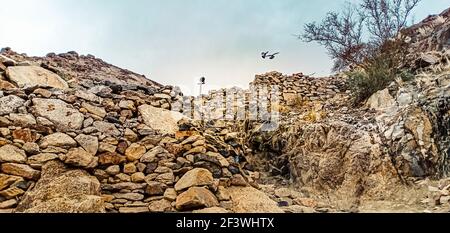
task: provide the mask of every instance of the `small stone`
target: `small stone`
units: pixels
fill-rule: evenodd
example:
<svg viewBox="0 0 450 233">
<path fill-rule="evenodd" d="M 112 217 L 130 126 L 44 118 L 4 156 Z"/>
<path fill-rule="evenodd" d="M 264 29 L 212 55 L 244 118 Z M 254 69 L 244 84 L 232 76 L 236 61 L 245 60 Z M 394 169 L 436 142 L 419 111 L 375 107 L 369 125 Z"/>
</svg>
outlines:
<svg viewBox="0 0 450 233">
<path fill-rule="evenodd" d="M 104 108 L 95 106 L 87 103 L 88 102 L 84 102 L 80 105 L 84 108 L 89 112 L 101 118 L 104 118 L 106 115 L 107 114 L 105 109 Z"/>
<path fill-rule="evenodd" d="M 136 166 L 132 163 L 127 163 L 129 164 L 125 164 L 123 170 L 124 173 L 127 174 L 132 174 L 136 172 L 137 170 Z"/>
<path fill-rule="evenodd" d="M 31 154 L 35 154 L 39 153 L 40 149 L 38 144 L 37 143 L 29 142 L 27 143 L 25 143 L 22 147 L 22 148 L 26 153 Z"/>
<path fill-rule="evenodd" d="M 40 172 L 34 169 L 27 165 L 22 164 L 10 163 L 5 163 L 1 164 L 1 171 L 6 174 L 13 175 L 25 178 L 27 179 L 36 180 L 40 177 Z"/>
<path fill-rule="evenodd" d="M 249 185 L 248 184 L 244 177 L 242 175 L 238 174 L 234 175 L 233 175 L 231 179 L 231 184 L 234 186 L 241 186 L 245 187 Z"/>
<path fill-rule="evenodd" d="M 214 182 L 213 181 L 212 173 L 206 169 L 201 168 L 197 168 L 188 172 L 176 183 L 174 187 L 176 191 L 180 191 L 195 186 L 205 186 L 210 185 Z"/>
<path fill-rule="evenodd" d="M 15 125 L 24 127 L 36 125 L 37 123 L 36 119 L 33 115 L 29 114 L 16 114 L 12 113 L 9 115 L 9 119 L 14 122 Z"/>
<path fill-rule="evenodd" d="M 155 179 L 157 181 L 163 183 L 167 185 L 170 185 L 174 183 L 175 178 L 173 172 L 169 172 L 171 173 L 166 173 L 158 175 Z"/>
<path fill-rule="evenodd" d="M 27 163 L 33 166 L 39 165 L 38 167 L 42 166 L 44 164 L 49 161 L 54 160 L 58 158 L 58 155 L 51 153 L 43 153 L 39 154 L 29 157 Z"/>
<path fill-rule="evenodd" d="M 219 204 L 215 196 L 210 191 L 205 188 L 201 187 L 191 187 L 189 190 L 179 195 L 176 200 L 176 208 L 179 210 L 187 210 L 203 208 L 208 207 L 206 208 L 218 206 Z"/>
<path fill-rule="evenodd" d="M 145 178 L 145 174 L 141 172 L 137 172 L 131 175 L 131 181 L 137 183 L 139 183 L 144 182 Z"/>
<path fill-rule="evenodd" d="M 74 149 L 70 149 L 68 153 L 64 155 L 60 156 L 60 159 L 65 162 L 64 163 L 80 167 L 89 168 L 95 168 L 98 164 L 98 158 L 87 152 L 84 149 L 80 148 L 72 148 Z"/>
<path fill-rule="evenodd" d="M 114 193 L 113 196 L 118 199 L 124 199 L 133 201 L 137 201 L 142 200 L 144 199 L 144 195 L 137 193 Z"/>
<path fill-rule="evenodd" d="M 146 152 L 146 148 L 143 146 L 139 144 L 135 143 L 132 143 L 127 149 L 125 153 L 126 157 L 128 160 L 129 161 L 135 161 L 140 159 Z M 141 162 L 143 162 L 142 160 Z"/>
<path fill-rule="evenodd" d="M 95 127 L 98 131 L 103 133 L 108 136 L 110 136 L 117 137 L 121 135 L 120 131 L 118 130 L 114 124 L 106 122 L 100 121 L 96 121 L 93 123 L 93 127 Z"/>
<path fill-rule="evenodd" d="M 100 142 L 99 145 L 98 152 L 102 153 L 105 152 L 115 153 L 117 148 L 116 146 L 108 143 Z"/>
<path fill-rule="evenodd" d="M 0 209 L 5 209 L 12 208 L 18 203 L 16 199 L 12 199 L 2 202 L 0 202 Z"/>
<path fill-rule="evenodd" d="M 12 187 L 5 190 L 1 191 L 0 192 L 0 196 L 2 196 L 6 198 L 7 199 L 11 199 L 21 195 L 25 193 L 22 189 L 16 187 Z"/>
<path fill-rule="evenodd" d="M 99 158 L 99 164 L 104 165 L 117 165 L 121 164 L 126 161 L 126 157 L 114 152 L 105 152 L 107 153 L 103 153 L 98 156 Z"/>
<path fill-rule="evenodd" d="M 42 148 L 46 148 L 50 146 L 66 148 L 75 147 L 77 146 L 77 142 L 68 135 L 63 133 L 54 133 L 43 138 L 40 143 L 40 147 Z"/>
<path fill-rule="evenodd" d="M 13 95 L 8 95 L 10 96 L 1 97 L 0 100 L 0 116 L 16 112 L 18 108 L 24 105 L 25 101 L 25 100 Z"/>
<path fill-rule="evenodd" d="M 126 128 L 124 133 L 124 137 L 129 141 L 132 142 L 136 142 L 138 139 L 138 135 L 132 130 L 128 128 Z"/>
<path fill-rule="evenodd" d="M 163 195 L 165 191 L 166 186 L 165 185 L 155 181 L 149 181 L 151 182 L 147 182 L 146 194 L 150 195 L 151 196 L 156 196 Z"/>
<path fill-rule="evenodd" d="M 127 109 L 134 110 L 135 108 L 134 102 L 130 100 L 121 100 L 119 103 L 119 107 L 123 109 Z"/>
<path fill-rule="evenodd" d="M 32 132 L 30 129 L 26 128 L 27 129 L 17 129 L 13 131 L 12 135 L 15 140 L 20 140 L 24 142 L 34 142 L 37 140 L 37 136 L 36 133 Z"/>
<path fill-rule="evenodd" d="M 117 146 L 116 151 L 121 154 L 125 154 L 126 152 L 127 147 L 128 149 L 128 143 L 125 141 L 120 141 Z"/>
<path fill-rule="evenodd" d="M 15 146 L 11 145 L 5 145 L 1 147 L 0 148 L 0 163 L 6 163 L 10 162 L 15 163 L 25 163 L 27 159 L 27 157 L 24 151 L 20 149 Z"/>
<path fill-rule="evenodd" d="M 149 208 L 150 212 L 168 212 L 172 210 L 172 206 L 170 201 L 164 199 L 160 199 L 162 200 L 159 200 L 151 202 L 148 208 Z"/>
<path fill-rule="evenodd" d="M 113 176 L 119 174 L 120 172 L 120 166 L 118 165 L 113 165 L 111 166 L 110 166 L 105 170 L 108 174 Z"/>
<path fill-rule="evenodd" d="M 98 150 L 99 145 L 97 137 L 81 134 L 79 134 L 75 139 L 81 147 L 87 151 L 89 153 L 93 155 L 96 155 Z"/>
<path fill-rule="evenodd" d="M 175 189 L 171 188 L 167 188 L 164 193 L 164 198 L 170 201 L 175 201 L 177 196 L 177 191 L 176 193 Z"/>
</svg>

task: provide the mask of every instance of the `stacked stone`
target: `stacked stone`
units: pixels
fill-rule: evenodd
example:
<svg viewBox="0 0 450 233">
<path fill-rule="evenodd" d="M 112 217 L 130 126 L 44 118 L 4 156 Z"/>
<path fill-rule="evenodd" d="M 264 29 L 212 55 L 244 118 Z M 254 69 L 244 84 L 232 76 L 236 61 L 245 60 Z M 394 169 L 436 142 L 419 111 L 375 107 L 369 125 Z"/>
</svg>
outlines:
<svg viewBox="0 0 450 233">
<path fill-rule="evenodd" d="M 181 99 L 181 95 L 172 87 L 155 88 L 136 85 L 120 85 L 107 82 L 84 81 L 72 88 L 61 89 L 52 87 L 53 83 L 42 83 L 37 86 L 26 85 L 22 88 L 2 89 L 0 97 L 0 208 L 12 211 L 21 200 L 23 194 L 33 188 L 40 177 L 41 169 L 47 162 L 55 160 L 60 161 L 70 168 L 86 170 L 100 181 L 102 197 L 106 204 L 106 211 L 128 213 L 133 212 L 188 211 L 212 207 L 225 209 L 231 209 L 231 203 L 226 188 L 230 186 L 247 186 L 257 174 L 251 171 L 244 155 L 245 149 L 235 135 L 226 130 L 206 130 L 179 113 L 170 111 L 172 104 Z M 16 77 L 7 76 L 8 80 L 20 80 Z"/>
<path fill-rule="evenodd" d="M 300 101 L 324 101 L 332 98 L 337 94 L 345 92 L 345 80 L 337 77 L 331 77 L 317 78 L 306 76 L 301 73 L 295 74 L 288 76 L 278 72 L 271 72 L 261 75 L 256 75 L 254 82 L 250 84 L 257 87 L 268 86 L 266 87 L 276 86 L 279 90 L 281 94 L 281 99 L 280 97 L 281 104 L 290 106 L 294 105 Z"/>
</svg>

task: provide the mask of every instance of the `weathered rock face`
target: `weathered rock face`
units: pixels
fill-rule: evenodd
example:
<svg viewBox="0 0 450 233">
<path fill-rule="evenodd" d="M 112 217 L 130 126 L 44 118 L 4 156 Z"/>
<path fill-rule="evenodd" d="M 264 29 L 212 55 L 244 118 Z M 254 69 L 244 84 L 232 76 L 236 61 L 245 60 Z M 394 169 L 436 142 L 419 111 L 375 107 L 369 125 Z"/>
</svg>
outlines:
<svg viewBox="0 0 450 233">
<path fill-rule="evenodd" d="M 54 73 L 50 71 L 40 67 L 36 66 L 11 66 L 6 69 L 6 74 L 9 79 L 13 82 L 20 87 L 32 87 L 36 86 L 43 87 L 49 87 L 63 89 L 68 89 L 68 84 L 64 80 Z"/>
<path fill-rule="evenodd" d="M 72 108 L 65 102 L 57 99 L 44 99 L 36 98 L 32 100 L 33 104 L 33 109 L 36 113 L 37 116 L 43 117 L 49 120 L 56 125 L 59 129 L 63 131 L 80 129 L 83 124 L 84 116 L 79 111 Z"/>
<path fill-rule="evenodd" d="M 52 161 L 45 164 L 42 169 L 42 176 L 33 189 L 26 193 L 16 209 L 16 212 L 35 213 L 97 213 L 104 212 L 104 204 L 100 194 L 100 184 L 96 178 L 81 170 L 71 170 L 65 167 L 61 162 Z"/>
</svg>

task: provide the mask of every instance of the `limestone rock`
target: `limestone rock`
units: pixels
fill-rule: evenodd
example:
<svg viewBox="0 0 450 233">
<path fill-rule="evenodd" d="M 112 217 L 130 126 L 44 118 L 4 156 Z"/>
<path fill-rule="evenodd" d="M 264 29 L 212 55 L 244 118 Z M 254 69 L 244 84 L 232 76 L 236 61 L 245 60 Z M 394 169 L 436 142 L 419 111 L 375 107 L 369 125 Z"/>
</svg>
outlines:
<svg viewBox="0 0 450 233">
<path fill-rule="evenodd" d="M 102 107 L 98 107 L 90 104 L 86 102 L 83 102 L 82 105 L 82 107 L 86 109 L 89 112 L 93 114 L 102 118 L 104 118 L 106 115 L 107 114 L 105 109 Z"/>
<path fill-rule="evenodd" d="M 149 105 L 141 105 L 138 109 L 146 125 L 147 125 L 153 129 L 158 131 L 164 134 L 175 134 L 178 130 L 178 126 L 177 124 L 179 120 L 187 118 L 184 115 L 178 112 L 175 112 L 153 107 Z"/>
<path fill-rule="evenodd" d="M 140 159 L 146 152 L 146 148 L 143 146 L 139 144 L 135 143 L 133 143 L 126 149 L 125 154 L 128 160 L 131 161 L 136 161 Z"/>
<path fill-rule="evenodd" d="M 208 189 L 201 187 L 191 187 L 189 190 L 179 195 L 176 200 L 176 208 L 179 210 L 189 210 L 202 208 L 207 207 L 211 207 L 218 206 L 218 202 L 216 198 Z"/>
<path fill-rule="evenodd" d="M 120 136 L 121 133 L 120 132 L 116 127 L 114 124 L 106 122 L 100 121 L 95 121 L 93 124 L 94 127 L 99 131 L 109 136 Z"/>
<path fill-rule="evenodd" d="M 98 138 L 94 136 L 79 134 L 75 139 L 81 147 L 87 151 L 89 153 L 93 155 L 96 155 L 99 147 Z"/>
<path fill-rule="evenodd" d="M 40 67 L 36 66 L 13 66 L 6 69 L 6 74 L 9 79 L 16 84 L 21 87 L 30 87 L 35 86 L 46 87 L 50 87 L 62 89 L 67 89 L 68 85 L 65 81 L 56 74 L 50 71 Z"/>
<path fill-rule="evenodd" d="M 6 145 L 2 147 L 0 147 L 0 163 L 25 163 L 27 159 L 26 155 L 24 151 L 20 149 L 15 146 L 11 145 Z"/>
<path fill-rule="evenodd" d="M 151 212 L 168 212 L 172 210 L 172 207 L 171 202 L 164 199 L 160 199 L 162 200 L 159 200 L 151 202 L 148 208 L 150 211 Z"/>
<path fill-rule="evenodd" d="M 42 176 L 33 189 L 25 194 L 22 200 L 16 208 L 16 212 L 35 213 L 96 213 L 105 212 L 104 202 L 100 195 L 100 182 L 94 177 L 89 175 L 86 171 L 80 170 L 75 170 L 67 169 L 61 162 L 55 161 L 51 161 L 42 166 Z"/>
<path fill-rule="evenodd" d="M 61 155 L 60 158 L 64 163 L 80 167 L 89 168 L 95 168 L 98 164 L 98 158 L 81 148 L 71 148 L 68 153 L 64 155 Z"/>
<path fill-rule="evenodd" d="M 126 161 L 126 157 L 114 152 L 105 152 L 107 153 L 103 153 L 98 156 L 99 158 L 99 164 L 104 165 L 118 165 Z"/>
<path fill-rule="evenodd" d="M 36 180 L 40 177 L 40 172 L 34 169 L 27 165 L 22 164 L 10 163 L 4 163 L 2 164 L 1 165 L 1 171 L 6 174 L 22 177 L 27 179 Z"/>
<path fill-rule="evenodd" d="M 77 110 L 72 108 L 66 103 L 60 100 L 54 99 L 44 99 L 34 98 L 32 102 L 34 106 L 33 107 L 34 111 L 38 116 L 46 118 L 56 125 L 60 130 L 65 131 L 72 130 L 76 130 L 81 128 L 84 120 L 84 116 Z"/>
<path fill-rule="evenodd" d="M 392 106 L 395 102 L 394 98 L 390 95 L 388 89 L 384 89 L 384 90 L 379 91 L 370 97 L 367 101 L 366 105 L 371 109 L 377 110 L 381 110 L 388 107 Z"/>
<path fill-rule="evenodd" d="M 212 174 L 209 170 L 202 168 L 197 168 L 187 172 L 175 185 L 175 190 L 178 191 L 184 190 L 195 186 L 207 186 L 212 184 L 213 182 L 213 178 Z"/>
<path fill-rule="evenodd" d="M 62 133 L 54 133 L 43 138 L 40 142 L 40 147 L 42 148 L 46 148 L 50 146 L 66 148 L 69 148 L 77 146 L 77 143 L 73 138 L 66 134 Z"/>
</svg>

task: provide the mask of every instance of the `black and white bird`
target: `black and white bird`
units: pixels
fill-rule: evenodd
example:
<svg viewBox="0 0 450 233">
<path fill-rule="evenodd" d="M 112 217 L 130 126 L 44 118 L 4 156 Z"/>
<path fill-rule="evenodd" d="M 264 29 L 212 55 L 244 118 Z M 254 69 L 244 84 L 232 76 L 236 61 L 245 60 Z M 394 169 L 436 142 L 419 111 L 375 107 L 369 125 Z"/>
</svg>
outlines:
<svg viewBox="0 0 450 233">
<path fill-rule="evenodd" d="M 267 59 L 265 58 L 271 59 L 271 60 L 275 58 L 275 56 L 279 54 L 279 52 L 273 53 L 274 54 L 269 54 L 269 51 L 265 51 L 267 52 L 262 52 L 261 55 L 263 59 Z"/>
</svg>

